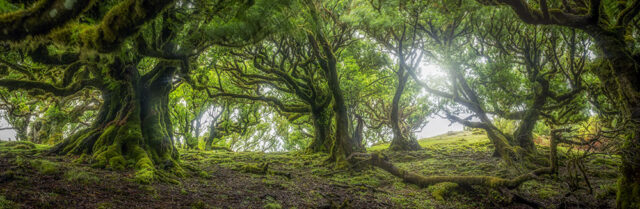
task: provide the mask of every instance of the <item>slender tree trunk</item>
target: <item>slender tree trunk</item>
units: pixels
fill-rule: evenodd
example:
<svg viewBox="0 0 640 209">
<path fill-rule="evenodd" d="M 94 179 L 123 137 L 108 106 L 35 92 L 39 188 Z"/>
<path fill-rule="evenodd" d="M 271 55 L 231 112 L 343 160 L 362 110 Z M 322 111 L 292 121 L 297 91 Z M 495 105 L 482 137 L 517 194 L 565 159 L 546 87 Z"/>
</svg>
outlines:
<svg viewBox="0 0 640 209">
<path fill-rule="evenodd" d="M 390 115 L 390 121 L 394 136 L 389 149 L 396 151 L 409 151 L 420 150 L 421 148 L 419 144 L 415 138 L 408 136 L 408 130 L 403 129 L 400 124 L 399 111 L 400 101 L 407 82 L 409 74 L 405 72 L 404 66 L 400 65 L 397 73 L 398 81 L 398 85 L 395 92 L 392 102 L 392 107 Z"/>
<path fill-rule="evenodd" d="M 209 135 L 206 137 L 205 142 L 205 150 L 211 150 L 213 143 L 213 142 L 217 137 L 216 122 L 218 121 L 214 120 L 213 119 L 209 128 Z"/>
<path fill-rule="evenodd" d="M 364 126 L 364 122 L 361 116 L 356 114 L 356 118 L 357 122 L 356 127 L 353 133 L 352 139 L 358 144 L 364 145 L 363 144 L 364 137 L 363 132 Z"/>
<path fill-rule="evenodd" d="M 360 142 L 354 141 L 349 135 L 349 118 L 346 106 L 337 73 L 336 64 L 336 60 L 332 53 L 325 49 L 325 54 L 328 52 L 331 58 L 328 61 L 328 67 L 325 71 L 327 75 L 328 84 L 334 98 L 333 109 L 335 116 L 336 131 L 334 143 L 331 152 L 331 160 L 341 161 L 345 160 L 350 155 L 355 152 L 359 152 L 364 151 L 364 148 Z"/>
<path fill-rule="evenodd" d="M 136 180 L 142 183 L 149 183 L 155 180 L 168 179 L 165 173 L 157 169 L 168 170 L 180 175 L 182 171 L 178 163 L 178 153 L 174 145 L 172 128 L 168 112 L 168 97 L 172 87 L 171 80 L 176 68 L 159 64 L 158 69 L 154 75 L 140 77 L 136 68 L 124 67 L 119 70 L 114 70 L 105 79 L 103 94 L 104 102 L 92 127 L 78 132 L 53 148 L 52 152 L 63 154 L 82 154 L 82 157 L 91 156 L 89 160 L 94 166 L 117 170 L 128 168 L 135 168 L 136 172 L 135 176 Z"/>
</svg>

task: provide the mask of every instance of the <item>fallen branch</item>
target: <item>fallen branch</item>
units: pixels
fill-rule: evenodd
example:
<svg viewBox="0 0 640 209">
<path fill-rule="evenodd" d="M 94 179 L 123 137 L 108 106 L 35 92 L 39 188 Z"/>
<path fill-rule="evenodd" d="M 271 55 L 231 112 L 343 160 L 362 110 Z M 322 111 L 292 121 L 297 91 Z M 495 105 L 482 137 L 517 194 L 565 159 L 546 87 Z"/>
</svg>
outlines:
<svg viewBox="0 0 640 209">
<path fill-rule="evenodd" d="M 348 157 L 351 159 L 358 159 L 362 161 L 367 161 L 372 165 L 380 168 L 403 180 L 408 183 L 414 184 L 421 187 L 427 187 L 438 183 L 447 182 L 452 182 L 461 185 L 479 185 L 494 188 L 505 188 L 512 189 L 516 188 L 521 184 L 527 181 L 534 179 L 538 176 L 552 173 L 552 167 L 545 167 L 534 170 L 529 173 L 521 175 L 512 179 L 506 179 L 497 177 L 485 176 L 425 176 L 410 172 L 397 167 L 385 159 L 380 157 L 377 153 L 370 154 L 364 153 L 355 153 Z"/>
<path fill-rule="evenodd" d="M 240 170 L 246 172 L 246 173 L 250 173 L 262 175 L 270 174 L 273 175 L 278 175 L 286 177 L 289 179 L 293 177 L 292 176 L 291 173 L 270 169 L 269 168 L 269 163 L 262 163 L 257 165 L 253 164 L 247 164 L 243 166 L 240 167 Z"/>
</svg>

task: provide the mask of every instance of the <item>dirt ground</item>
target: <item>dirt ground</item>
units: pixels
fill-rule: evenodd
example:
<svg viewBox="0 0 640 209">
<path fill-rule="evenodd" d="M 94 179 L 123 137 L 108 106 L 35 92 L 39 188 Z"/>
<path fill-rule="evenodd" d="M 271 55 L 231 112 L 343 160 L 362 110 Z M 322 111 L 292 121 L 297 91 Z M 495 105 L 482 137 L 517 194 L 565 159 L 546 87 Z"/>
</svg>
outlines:
<svg viewBox="0 0 640 209">
<path fill-rule="evenodd" d="M 46 146 L 30 146 L 0 143 L 0 208 L 531 208 L 535 207 L 556 208 L 612 208 L 615 200 L 616 158 L 598 155 L 585 160 L 588 184 L 580 175 L 573 175 L 569 163 L 561 165 L 561 174 L 555 177 L 549 176 L 525 183 L 515 190 L 500 190 L 443 184 L 422 188 L 406 184 L 381 169 L 365 167 L 354 170 L 346 168 L 338 169 L 324 163 L 325 154 L 310 155 L 298 153 L 237 153 L 192 151 L 180 150 L 186 177 L 175 177 L 180 183 L 159 182 L 149 185 L 140 184 L 134 181 L 132 170 L 114 171 L 93 168 L 87 163 L 73 163 L 74 157 L 66 156 L 48 156 L 43 154 Z M 497 159 L 491 157 L 491 146 L 480 138 L 469 135 L 462 135 L 453 140 L 449 138 L 432 139 L 423 143 L 424 150 L 405 153 L 385 153 L 398 166 L 423 175 L 488 175 L 506 177 L 517 176 L 519 171 L 507 168 Z"/>
</svg>

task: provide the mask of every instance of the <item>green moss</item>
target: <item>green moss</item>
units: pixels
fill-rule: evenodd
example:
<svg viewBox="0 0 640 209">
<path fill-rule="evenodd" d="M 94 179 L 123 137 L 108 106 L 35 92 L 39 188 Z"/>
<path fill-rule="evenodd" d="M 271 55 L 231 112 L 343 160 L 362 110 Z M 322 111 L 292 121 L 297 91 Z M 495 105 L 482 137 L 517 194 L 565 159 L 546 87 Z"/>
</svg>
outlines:
<svg viewBox="0 0 640 209">
<path fill-rule="evenodd" d="M 2 146 L 6 147 L 10 147 L 16 149 L 32 149 L 36 148 L 35 144 L 31 142 L 25 141 L 12 141 L 8 142 L 2 143 Z"/>
<path fill-rule="evenodd" d="M 123 156 L 116 156 L 109 159 L 109 167 L 114 170 L 124 170 L 125 168 L 126 162 Z"/>
<path fill-rule="evenodd" d="M 59 170 L 59 165 L 56 163 L 46 160 L 40 159 L 30 160 L 30 165 L 40 173 L 45 175 L 49 175 L 57 173 Z"/>
<path fill-rule="evenodd" d="M 98 203 L 96 207 L 96 209 L 108 209 L 115 208 L 113 204 L 114 203 L 106 202 L 101 202 L 103 203 Z"/>
<path fill-rule="evenodd" d="M 198 200 L 198 202 L 193 203 L 190 208 L 193 209 L 207 209 L 212 208 L 211 206 L 201 200 Z"/>
<path fill-rule="evenodd" d="M 265 209 L 282 209 L 282 207 L 279 203 L 275 202 L 271 202 L 266 204 L 262 207 Z"/>
<path fill-rule="evenodd" d="M 617 183 L 618 187 L 616 198 L 617 208 L 640 208 L 640 182 L 629 182 L 624 176 L 619 179 Z"/>
<path fill-rule="evenodd" d="M 30 165 L 30 163 L 21 156 L 16 156 L 15 160 L 14 158 L 14 162 L 17 166 L 21 167 L 25 167 Z"/>
<path fill-rule="evenodd" d="M 198 171 L 198 176 L 202 177 L 203 178 L 211 178 L 211 175 L 205 171 L 200 171 L 199 173 Z"/>
<path fill-rule="evenodd" d="M 16 204 L 11 201 L 6 199 L 4 196 L 0 195 L 0 209 L 7 209 L 18 208 Z"/>
<path fill-rule="evenodd" d="M 73 169 L 66 171 L 64 175 L 65 180 L 70 182 L 86 184 L 90 183 L 94 183 L 99 181 L 98 177 L 90 173 L 84 171 Z"/>
<path fill-rule="evenodd" d="M 440 201 L 444 201 L 445 198 L 452 194 L 454 189 L 458 187 L 458 184 L 450 182 L 442 182 L 444 183 L 439 183 L 428 187 L 427 189 L 435 199 Z"/>
</svg>

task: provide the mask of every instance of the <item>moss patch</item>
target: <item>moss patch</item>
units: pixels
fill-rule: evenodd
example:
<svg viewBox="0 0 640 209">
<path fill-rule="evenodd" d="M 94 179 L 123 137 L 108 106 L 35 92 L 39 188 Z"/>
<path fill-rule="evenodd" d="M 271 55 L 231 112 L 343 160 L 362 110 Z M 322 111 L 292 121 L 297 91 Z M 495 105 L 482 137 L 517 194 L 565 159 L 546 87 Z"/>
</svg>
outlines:
<svg viewBox="0 0 640 209">
<path fill-rule="evenodd" d="M 74 169 L 72 169 L 65 172 L 64 177 L 66 181 L 77 183 L 85 184 L 98 182 L 100 180 L 93 174 L 80 170 Z"/>
<path fill-rule="evenodd" d="M 9 209 L 18 208 L 16 204 L 15 203 L 11 201 L 6 199 L 5 196 L 0 195 L 0 209 Z"/>
<path fill-rule="evenodd" d="M 49 175 L 54 174 L 60 172 L 59 165 L 56 163 L 47 160 L 41 159 L 30 160 L 30 165 L 40 173 L 45 175 Z"/>
<path fill-rule="evenodd" d="M 446 197 L 447 197 L 454 192 L 454 189 L 458 187 L 458 184 L 450 182 L 442 182 L 444 183 L 439 183 L 428 187 L 427 189 L 430 193 L 435 199 L 440 201 L 444 201 Z"/>
</svg>

